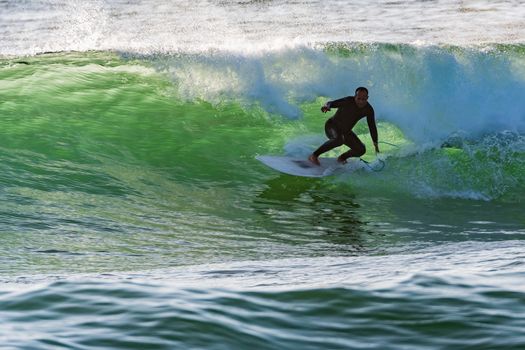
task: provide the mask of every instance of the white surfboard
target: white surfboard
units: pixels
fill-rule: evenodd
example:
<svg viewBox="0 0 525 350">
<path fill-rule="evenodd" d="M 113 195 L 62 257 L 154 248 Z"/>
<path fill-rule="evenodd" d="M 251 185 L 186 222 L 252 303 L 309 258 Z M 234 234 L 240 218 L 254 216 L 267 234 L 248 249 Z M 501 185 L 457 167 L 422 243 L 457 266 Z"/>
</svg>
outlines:
<svg viewBox="0 0 525 350">
<path fill-rule="evenodd" d="M 257 156 L 256 159 L 273 169 L 286 174 L 305 177 L 323 177 L 333 175 L 344 171 L 345 166 L 337 161 L 337 158 L 319 158 L 320 166 L 314 164 L 306 158 L 302 158 L 285 156 L 272 156 L 264 155 L 262 156 Z"/>
</svg>

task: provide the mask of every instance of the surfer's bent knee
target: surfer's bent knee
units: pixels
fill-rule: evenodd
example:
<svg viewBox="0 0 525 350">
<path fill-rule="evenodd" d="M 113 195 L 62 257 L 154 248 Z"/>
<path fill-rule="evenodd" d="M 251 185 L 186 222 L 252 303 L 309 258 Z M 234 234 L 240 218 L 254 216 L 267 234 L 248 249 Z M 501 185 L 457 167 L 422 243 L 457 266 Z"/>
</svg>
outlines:
<svg viewBox="0 0 525 350">
<path fill-rule="evenodd" d="M 354 153 L 356 157 L 360 157 L 364 155 L 366 152 L 366 148 L 363 144 L 362 147 L 357 147 L 359 148 L 352 150 L 356 153 Z"/>
</svg>

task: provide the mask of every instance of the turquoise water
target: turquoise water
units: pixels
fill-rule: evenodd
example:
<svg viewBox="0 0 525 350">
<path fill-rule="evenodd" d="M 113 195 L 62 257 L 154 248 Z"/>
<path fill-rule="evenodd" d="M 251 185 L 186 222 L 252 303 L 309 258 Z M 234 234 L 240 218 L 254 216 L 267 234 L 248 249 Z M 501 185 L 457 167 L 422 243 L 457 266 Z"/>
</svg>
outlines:
<svg viewBox="0 0 525 350">
<path fill-rule="evenodd" d="M 78 17 L 67 17 L 72 26 L 70 41 L 47 41 L 60 33 L 69 4 L 44 0 L 34 5 L 6 2 L 0 27 L 5 39 L 0 51 L 0 348 L 13 349 L 448 349 L 520 349 L 525 347 L 524 235 L 525 151 L 525 60 L 523 44 L 510 40 L 478 45 L 401 43 L 396 40 L 339 40 L 332 31 L 343 25 L 342 17 L 333 18 L 330 30 L 314 26 L 310 20 L 317 10 L 310 4 L 274 4 L 276 10 L 302 10 L 305 19 L 289 30 L 287 45 L 254 44 L 273 7 L 268 4 L 224 4 L 209 15 L 220 33 L 226 27 L 232 41 L 239 39 L 232 16 L 220 11 L 263 11 L 261 21 L 241 24 L 250 46 L 233 48 L 225 42 L 210 47 L 206 37 L 186 32 L 197 43 L 188 50 L 186 43 L 157 36 L 159 18 L 146 17 L 143 3 L 100 2 L 100 7 L 78 4 Z M 375 172 L 366 168 L 321 179 L 299 178 L 276 173 L 254 159 L 259 154 L 285 154 L 305 157 L 322 142 L 325 116 L 318 110 L 327 100 L 349 95 L 359 84 L 368 86 L 377 117 L 383 170 Z M 115 34 L 102 31 L 119 23 L 152 24 L 140 37 L 131 26 L 114 46 Z M 479 2 L 454 14 L 490 18 L 491 10 Z M 363 160 L 376 160 L 365 121 L 355 129 L 368 147 Z M 152 6 L 152 14 L 167 13 L 163 23 L 173 24 L 182 7 Z M 302 27 L 311 29 L 311 43 L 291 40 Z M 396 38 L 431 36 L 424 25 Z M 405 3 L 410 11 L 449 11 L 445 1 L 435 10 Z M 42 42 L 16 30 L 24 22 Z M 88 25 L 93 35 L 80 42 L 72 39 L 85 32 Z M 495 29 L 502 21 L 501 13 L 493 10 Z M 289 27 L 278 21 L 271 23 L 282 33 Z M 442 39 L 449 32 L 432 22 Z M 382 4 L 386 19 L 394 5 Z M 188 5 L 195 11 L 204 4 Z"/>
</svg>

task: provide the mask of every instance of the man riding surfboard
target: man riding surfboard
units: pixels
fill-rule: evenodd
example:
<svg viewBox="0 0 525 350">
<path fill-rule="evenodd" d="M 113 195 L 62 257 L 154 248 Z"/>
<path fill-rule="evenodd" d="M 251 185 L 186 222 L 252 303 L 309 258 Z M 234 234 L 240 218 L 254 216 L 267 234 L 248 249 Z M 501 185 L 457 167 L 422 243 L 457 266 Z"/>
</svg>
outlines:
<svg viewBox="0 0 525 350">
<path fill-rule="evenodd" d="M 375 148 L 376 153 L 379 153 L 377 127 L 376 127 L 374 110 L 368 101 L 368 90 L 364 87 L 358 87 L 355 92 L 355 95 L 346 97 L 336 100 L 327 102 L 321 109 L 324 114 L 333 108 L 337 108 L 336 113 L 325 122 L 325 134 L 329 139 L 308 157 L 309 160 L 316 165 L 320 165 L 318 157 L 324 153 L 343 144 L 347 145 L 351 149 L 337 157 L 339 162 L 344 164 L 349 157 L 361 157 L 366 151 L 365 145 L 352 130 L 359 120 L 366 116 L 370 134 Z"/>
</svg>

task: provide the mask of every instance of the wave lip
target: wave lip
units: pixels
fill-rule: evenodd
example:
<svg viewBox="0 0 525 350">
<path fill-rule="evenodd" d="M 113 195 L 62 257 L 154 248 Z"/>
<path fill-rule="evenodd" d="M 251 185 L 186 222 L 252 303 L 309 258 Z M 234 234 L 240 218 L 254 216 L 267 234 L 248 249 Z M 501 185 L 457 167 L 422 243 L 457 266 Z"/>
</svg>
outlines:
<svg viewBox="0 0 525 350">
<path fill-rule="evenodd" d="M 444 139 L 455 133 L 464 133 L 468 136 L 478 136 L 488 133 L 507 131 L 525 133 L 525 62 L 521 54 L 523 46 L 501 46 L 471 48 L 375 44 L 363 45 L 349 43 L 345 44 L 332 44 L 321 47 L 304 46 L 258 55 L 235 54 L 223 51 L 204 54 L 186 54 L 142 57 L 150 61 L 160 71 L 168 74 L 181 97 L 190 100 L 201 99 L 217 104 L 233 100 L 249 106 L 260 106 L 268 113 L 281 115 L 291 120 L 304 116 L 298 105 L 318 98 L 334 99 L 352 94 L 357 86 L 367 86 L 370 91 L 370 99 L 380 120 L 388 121 L 399 127 L 408 138 L 418 143 L 426 143 Z"/>
</svg>

